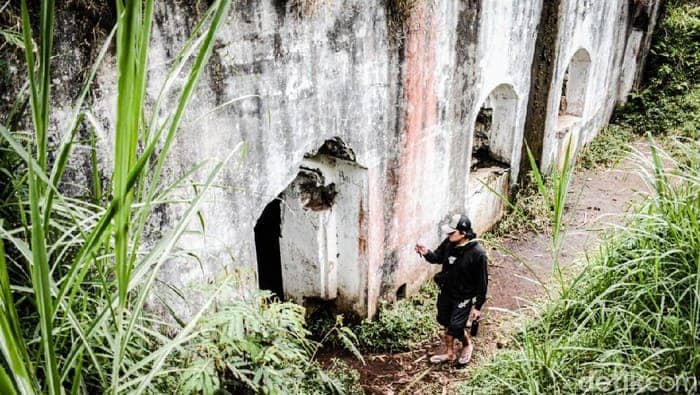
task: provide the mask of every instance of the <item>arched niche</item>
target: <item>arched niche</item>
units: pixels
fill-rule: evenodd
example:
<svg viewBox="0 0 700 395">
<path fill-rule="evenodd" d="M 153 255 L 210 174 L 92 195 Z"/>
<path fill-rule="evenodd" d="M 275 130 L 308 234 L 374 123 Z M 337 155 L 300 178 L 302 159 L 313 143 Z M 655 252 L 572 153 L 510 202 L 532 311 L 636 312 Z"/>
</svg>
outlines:
<svg viewBox="0 0 700 395">
<path fill-rule="evenodd" d="M 562 81 L 559 109 L 555 126 L 555 136 L 557 140 L 557 164 L 560 169 L 564 164 L 568 147 L 572 152 L 577 151 L 580 140 L 580 127 L 585 112 L 587 92 L 590 78 L 591 58 L 586 49 L 580 48 L 573 55 L 568 65 Z"/>
<path fill-rule="evenodd" d="M 290 300 L 308 306 L 333 300 L 340 309 L 363 310 L 357 305 L 366 283 L 366 255 L 359 240 L 367 240 L 366 229 L 358 219 L 366 216 L 364 204 L 368 201 L 367 194 L 366 170 L 355 162 L 355 153 L 339 138 L 333 138 L 326 141 L 317 149 L 306 154 L 293 181 L 274 199 L 265 207 L 255 227 L 255 237 L 259 287 L 271 291 L 281 299 Z"/>
<path fill-rule="evenodd" d="M 466 208 L 475 230 L 479 233 L 489 230 L 498 222 L 505 212 L 505 206 L 499 195 L 508 196 L 510 173 L 517 119 L 518 97 L 512 85 L 508 84 L 500 84 L 491 91 L 482 104 L 474 122 L 473 134 L 471 148 L 471 159 L 466 202 Z"/>
<path fill-rule="evenodd" d="M 562 83 L 561 95 L 559 109 L 559 115 L 567 115 L 582 118 L 584 111 L 591 64 L 591 59 L 587 50 L 581 48 L 575 52 L 567 67 Z"/>
<path fill-rule="evenodd" d="M 509 168 L 511 160 L 515 133 L 517 108 L 518 101 L 516 93 L 511 84 L 500 84 L 492 90 L 484 101 L 475 119 L 472 145 L 471 166 L 472 170 L 488 167 L 497 166 Z"/>
</svg>

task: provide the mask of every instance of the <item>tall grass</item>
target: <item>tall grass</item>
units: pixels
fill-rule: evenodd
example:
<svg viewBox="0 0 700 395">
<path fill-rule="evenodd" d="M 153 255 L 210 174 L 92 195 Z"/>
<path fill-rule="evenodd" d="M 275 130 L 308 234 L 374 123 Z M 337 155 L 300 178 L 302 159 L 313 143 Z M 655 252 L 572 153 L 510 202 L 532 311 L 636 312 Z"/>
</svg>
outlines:
<svg viewBox="0 0 700 395">
<path fill-rule="evenodd" d="M 4 141 L 22 160 L 27 173 L 17 177 L 25 182 L 29 194 L 21 197 L 17 208 L 21 226 L 9 229 L 7 223 L 0 223 L 0 348 L 3 358 L 0 370 L 0 389 L 7 394 L 113 392 L 145 392 L 169 354 L 188 340 L 206 306 L 170 340 L 154 329 L 157 319 L 143 309 L 161 265 L 173 254 L 180 237 L 187 228 L 225 162 L 214 164 L 172 231 L 147 252 L 140 248 L 142 227 L 131 227 L 134 217 L 144 222 L 153 207 L 168 200 L 168 194 L 182 185 L 184 177 L 165 187 L 149 173 L 154 168 L 160 171 L 189 100 L 212 48 L 215 34 L 228 12 L 230 1 L 216 1 L 195 30 L 196 37 L 188 41 L 176 59 L 160 98 L 171 93 L 171 81 L 184 75 L 185 83 L 173 112 L 163 123 L 157 120 L 162 103 L 159 99 L 153 106 L 152 116 L 144 112 L 148 52 L 153 8 L 152 0 L 141 2 L 117 1 L 116 52 L 118 71 L 114 169 L 111 182 L 113 199 L 104 207 L 63 196 L 58 187 L 72 149 L 76 130 L 85 117 L 83 102 L 99 64 L 109 45 L 110 34 L 75 104 L 69 130 L 58 132 L 65 138 L 50 164 L 48 137 L 51 112 L 51 66 L 55 2 L 42 0 L 37 24 L 32 23 L 27 1 L 21 1 L 22 31 L 34 140 L 27 144 L 17 137 L 24 133 L 2 126 L 0 132 Z M 150 164 L 151 154 L 161 145 L 157 164 Z M 32 35 L 32 26 L 38 26 L 38 36 Z M 10 252 L 1 240 L 12 246 Z M 192 65 L 183 73 L 185 64 Z"/>
<path fill-rule="evenodd" d="M 652 156 L 641 165 L 640 172 L 654 192 L 638 210 L 627 226 L 619 229 L 600 248 L 598 252 L 569 283 L 569 292 L 560 299 L 546 303 L 539 318 L 526 324 L 512 349 L 496 354 L 491 362 L 478 368 L 473 379 L 463 386 L 464 393 L 563 393 L 606 392 L 610 393 L 653 392 L 674 384 L 674 391 L 683 392 L 690 390 L 700 371 L 700 243 L 700 144 L 696 141 L 677 142 L 676 160 L 652 144 Z"/>
</svg>

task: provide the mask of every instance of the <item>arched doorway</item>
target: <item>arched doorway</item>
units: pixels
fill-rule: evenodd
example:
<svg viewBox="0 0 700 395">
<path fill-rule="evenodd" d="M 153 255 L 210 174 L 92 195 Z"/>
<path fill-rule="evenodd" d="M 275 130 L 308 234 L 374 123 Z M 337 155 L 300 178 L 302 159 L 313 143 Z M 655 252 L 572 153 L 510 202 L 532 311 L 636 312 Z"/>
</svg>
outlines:
<svg viewBox="0 0 700 395">
<path fill-rule="evenodd" d="M 494 226 L 502 216 L 505 208 L 501 198 L 497 195 L 507 196 L 516 127 L 518 98 L 511 84 L 501 84 L 492 90 L 484 101 L 475 119 L 473 137 L 471 147 L 471 158 L 467 204 L 467 209 L 475 229 L 479 233 L 487 230 Z"/>
<path fill-rule="evenodd" d="M 318 150 L 307 154 L 298 169 L 296 177 L 280 195 L 266 206 L 258 220 L 255 230 L 259 285 L 261 289 L 269 289 L 283 299 L 289 299 L 304 305 L 321 301 L 335 301 L 339 308 L 358 310 L 355 305 L 362 302 L 361 297 L 366 278 L 366 258 L 360 248 L 360 239 L 366 240 L 365 230 L 358 219 L 366 215 L 366 169 L 356 164 L 354 152 L 339 139 L 335 138 L 326 141 Z"/>
</svg>

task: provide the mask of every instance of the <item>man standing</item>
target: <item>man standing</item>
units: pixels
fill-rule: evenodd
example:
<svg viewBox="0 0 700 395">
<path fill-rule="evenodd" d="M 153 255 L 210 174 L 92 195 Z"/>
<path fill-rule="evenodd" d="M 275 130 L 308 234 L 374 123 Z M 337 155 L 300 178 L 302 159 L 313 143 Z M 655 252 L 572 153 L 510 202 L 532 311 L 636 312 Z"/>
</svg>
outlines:
<svg viewBox="0 0 700 395">
<path fill-rule="evenodd" d="M 434 252 L 419 244 L 415 246 L 415 251 L 429 262 L 435 264 L 442 264 L 442 271 L 435 276 L 435 281 L 440 289 L 437 301 L 437 321 L 445 328 L 444 339 L 446 350 L 445 354 L 434 355 L 430 358 L 430 362 L 437 363 L 458 360 L 458 364 L 465 364 L 470 361 L 473 349 L 473 344 L 469 335 L 465 334 L 465 327 L 468 319 L 478 320 L 481 315 L 481 308 L 485 301 L 488 281 L 487 264 L 487 256 L 480 244 L 475 240 L 476 236 L 472 229 L 470 220 L 464 215 L 455 215 L 449 224 L 442 228 L 449 235 L 438 247 Z M 459 340 L 462 345 L 458 358 L 455 354 L 454 340 Z"/>
</svg>

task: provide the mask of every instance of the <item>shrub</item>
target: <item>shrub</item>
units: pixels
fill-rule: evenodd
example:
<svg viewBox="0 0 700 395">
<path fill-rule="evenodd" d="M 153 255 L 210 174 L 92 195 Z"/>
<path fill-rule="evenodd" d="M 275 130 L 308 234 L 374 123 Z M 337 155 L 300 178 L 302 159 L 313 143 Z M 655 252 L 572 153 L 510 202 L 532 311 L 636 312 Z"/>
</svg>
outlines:
<svg viewBox="0 0 700 395">
<path fill-rule="evenodd" d="M 613 119 L 614 123 L 630 128 L 641 135 L 646 133 L 663 134 L 669 133 L 678 134 L 694 139 L 699 138 L 700 120 L 700 2 L 674 0 L 669 2 L 666 16 L 660 23 L 655 34 L 647 66 L 649 76 L 645 87 L 639 92 L 632 94 L 627 104 L 618 109 Z"/>
<path fill-rule="evenodd" d="M 184 371 L 176 380 L 164 381 L 162 387 L 170 392 L 189 394 L 202 393 L 212 393 L 217 390 L 224 390 L 233 393 L 291 393 L 308 392 L 339 393 L 343 392 L 342 380 L 322 371 L 313 358 L 320 344 L 308 339 L 305 324 L 303 307 L 290 302 L 283 303 L 271 302 L 268 293 L 260 293 L 246 300 L 228 300 L 216 311 L 206 314 L 199 324 L 196 335 L 181 352 L 172 355 L 171 364 L 183 366 Z"/>
<path fill-rule="evenodd" d="M 376 316 L 373 320 L 365 320 L 351 328 L 357 336 L 359 346 L 362 351 L 381 352 L 386 351 L 390 352 L 405 351 L 424 341 L 434 338 L 438 333 L 438 325 L 435 319 L 436 312 L 435 303 L 437 296 L 437 286 L 431 281 L 422 286 L 418 293 L 411 297 L 392 304 L 385 303 L 381 304 Z"/>
</svg>

